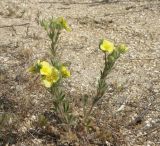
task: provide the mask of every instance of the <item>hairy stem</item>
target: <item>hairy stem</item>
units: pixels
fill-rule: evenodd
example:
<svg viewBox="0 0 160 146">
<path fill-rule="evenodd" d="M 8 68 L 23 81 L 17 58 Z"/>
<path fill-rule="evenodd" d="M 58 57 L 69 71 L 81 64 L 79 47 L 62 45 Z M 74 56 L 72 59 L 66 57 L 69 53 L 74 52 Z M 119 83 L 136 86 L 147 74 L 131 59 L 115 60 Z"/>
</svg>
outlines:
<svg viewBox="0 0 160 146">
<path fill-rule="evenodd" d="M 93 109 L 93 108 L 100 99 L 104 96 L 107 86 L 106 87 L 106 82 L 105 80 L 107 76 L 110 72 L 115 62 L 109 62 L 107 61 L 106 52 L 104 56 L 105 64 L 103 71 L 101 73 L 100 79 L 98 84 L 97 93 L 92 102 L 92 104 L 85 116 L 84 120 L 85 118 L 85 122 L 86 120 L 91 113 L 92 113 Z"/>
</svg>

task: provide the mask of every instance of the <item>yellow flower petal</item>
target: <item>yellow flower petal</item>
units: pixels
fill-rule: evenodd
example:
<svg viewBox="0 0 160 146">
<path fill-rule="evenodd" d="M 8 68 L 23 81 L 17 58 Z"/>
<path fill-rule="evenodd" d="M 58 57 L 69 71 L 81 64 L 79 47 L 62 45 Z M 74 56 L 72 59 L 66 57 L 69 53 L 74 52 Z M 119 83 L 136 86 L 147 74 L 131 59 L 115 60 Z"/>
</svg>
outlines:
<svg viewBox="0 0 160 146">
<path fill-rule="evenodd" d="M 61 70 L 62 77 L 66 78 L 71 76 L 70 72 L 64 65 L 63 67 L 62 65 Z"/>
<path fill-rule="evenodd" d="M 52 72 L 52 68 L 53 68 L 48 62 L 44 61 L 40 63 L 41 67 L 40 71 L 41 75 L 46 75 L 46 76 L 51 74 Z"/>
<path fill-rule="evenodd" d="M 45 87 L 49 88 L 55 83 L 59 80 L 59 71 L 54 67 L 52 67 L 52 71 L 51 74 L 47 75 L 42 77 L 42 81 L 45 86 Z"/>
<path fill-rule="evenodd" d="M 105 52 L 112 53 L 114 49 L 114 44 L 111 42 L 107 40 L 102 40 L 102 41 L 100 45 L 100 49 Z"/>
<path fill-rule="evenodd" d="M 52 69 L 52 73 L 50 77 L 50 81 L 51 79 L 53 83 L 57 82 L 59 78 L 59 72 L 54 66 Z"/>
<path fill-rule="evenodd" d="M 58 19 L 61 24 L 66 31 L 70 32 L 71 30 L 71 29 L 68 25 L 66 20 L 62 17 L 59 17 Z"/>
<path fill-rule="evenodd" d="M 52 82 L 50 82 L 47 80 L 42 80 L 43 83 L 45 87 L 50 88 L 52 86 Z"/>
</svg>

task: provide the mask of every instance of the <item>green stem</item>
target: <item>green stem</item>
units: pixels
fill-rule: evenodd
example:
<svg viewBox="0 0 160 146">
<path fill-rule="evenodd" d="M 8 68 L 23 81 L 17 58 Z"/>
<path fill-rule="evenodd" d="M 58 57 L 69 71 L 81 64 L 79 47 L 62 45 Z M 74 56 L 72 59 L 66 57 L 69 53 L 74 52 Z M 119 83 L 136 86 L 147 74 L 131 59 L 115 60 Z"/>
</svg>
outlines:
<svg viewBox="0 0 160 146">
<path fill-rule="evenodd" d="M 106 53 L 104 53 L 104 56 L 105 64 L 107 64 L 106 57 Z"/>
<path fill-rule="evenodd" d="M 56 46 L 59 38 L 60 32 L 60 30 L 57 30 L 57 32 L 55 32 L 55 34 L 51 40 L 52 41 L 51 44 L 51 48 L 52 54 L 55 58 L 56 54 Z"/>
<path fill-rule="evenodd" d="M 94 105 L 95 104 L 92 104 L 88 112 L 86 113 L 88 114 L 85 114 L 84 120 L 86 123 L 86 121 L 91 113 L 93 109 Z"/>
<path fill-rule="evenodd" d="M 95 97 L 89 110 L 86 114 L 85 117 L 85 122 L 88 117 L 92 112 L 93 108 L 96 104 L 103 96 L 103 95 L 106 93 L 102 91 L 104 90 L 102 90 L 100 85 L 104 82 L 105 82 L 105 79 L 110 72 L 114 64 L 114 62 L 110 64 L 108 64 L 106 56 L 106 52 L 104 57 L 105 61 L 105 66 L 102 72 L 99 83 L 96 96 Z"/>
<path fill-rule="evenodd" d="M 63 111 L 62 109 L 63 101 L 59 101 L 58 98 L 60 95 L 59 90 L 58 92 L 58 87 L 54 88 L 52 88 L 51 91 L 52 96 L 53 95 L 56 100 L 55 102 L 57 102 L 57 114 L 59 114 L 61 119 L 63 120 L 61 121 L 65 121 L 68 126 L 67 125 L 69 131 L 70 129 L 70 127 L 69 122 L 66 115 Z M 56 93 L 58 94 L 55 94 Z"/>
</svg>

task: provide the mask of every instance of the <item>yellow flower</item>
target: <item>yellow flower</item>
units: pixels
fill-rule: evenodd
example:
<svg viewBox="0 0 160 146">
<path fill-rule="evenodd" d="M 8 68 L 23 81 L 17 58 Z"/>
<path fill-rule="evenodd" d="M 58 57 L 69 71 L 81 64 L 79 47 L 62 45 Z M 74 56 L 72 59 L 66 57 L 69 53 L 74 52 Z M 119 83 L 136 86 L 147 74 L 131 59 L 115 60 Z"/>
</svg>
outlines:
<svg viewBox="0 0 160 146">
<path fill-rule="evenodd" d="M 118 47 L 119 52 L 123 54 L 124 53 L 128 51 L 128 47 L 124 44 L 120 44 Z"/>
<path fill-rule="evenodd" d="M 59 17 L 58 19 L 64 29 L 69 32 L 71 31 L 71 29 L 68 25 L 66 20 L 62 17 Z"/>
<path fill-rule="evenodd" d="M 51 65 L 47 62 L 46 61 L 42 61 L 38 60 L 35 64 L 36 65 L 31 66 L 29 69 L 30 72 L 36 73 L 40 73 L 42 76 L 41 75 L 42 79 L 42 83 L 46 86 L 45 87 L 49 88 L 55 83 L 59 80 L 59 72 L 55 67 Z"/>
<path fill-rule="evenodd" d="M 114 44 L 111 42 L 107 40 L 102 40 L 100 44 L 100 49 L 105 52 L 108 52 L 110 54 L 113 52 L 114 48 Z"/>
<path fill-rule="evenodd" d="M 71 76 L 70 71 L 64 66 L 62 66 L 60 70 L 62 75 L 62 77 L 66 78 Z"/>
<path fill-rule="evenodd" d="M 44 61 L 43 61 L 41 62 L 40 63 L 41 67 L 40 71 L 41 75 L 46 75 L 47 76 L 51 75 L 52 71 L 52 67 L 53 68 L 48 62 Z"/>
<path fill-rule="evenodd" d="M 55 83 L 59 80 L 59 71 L 54 67 L 52 67 L 51 73 L 42 77 L 42 82 L 45 86 L 45 87 L 49 88 Z"/>
</svg>

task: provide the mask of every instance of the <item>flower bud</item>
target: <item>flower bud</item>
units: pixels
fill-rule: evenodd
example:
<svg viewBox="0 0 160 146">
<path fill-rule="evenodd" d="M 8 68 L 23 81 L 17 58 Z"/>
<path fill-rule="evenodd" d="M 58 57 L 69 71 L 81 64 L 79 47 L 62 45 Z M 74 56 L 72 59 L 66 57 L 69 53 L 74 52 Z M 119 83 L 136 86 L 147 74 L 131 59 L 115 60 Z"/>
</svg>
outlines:
<svg viewBox="0 0 160 146">
<path fill-rule="evenodd" d="M 62 77 L 66 78 L 71 76 L 70 72 L 66 67 L 62 65 L 61 69 L 60 69 L 62 76 Z"/>
<path fill-rule="evenodd" d="M 116 59 L 112 56 L 108 56 L 108 61 L 109 63 L 113 63 L 115 60 Z"/>
<path fill-rule="evenodd" d="M 124 44 L 120 44 L 118 47 L 118 51 L 123 54 L 128 51 L 128 47 Z"/>
<path fill-rule="evenodd" d="M 112 57 L 113 55 L 114 59 L 118 59 L 120 56 L 120 52 L 116 49 L 112 52 Z"/>
</svg>

